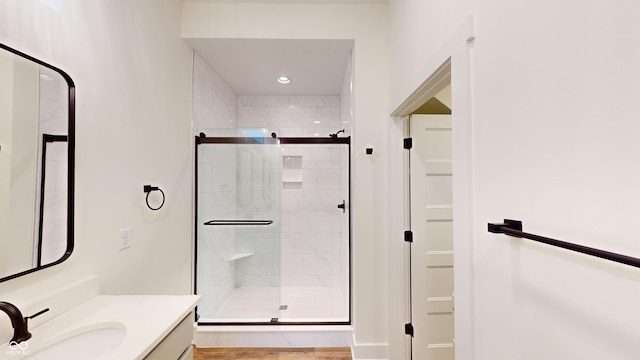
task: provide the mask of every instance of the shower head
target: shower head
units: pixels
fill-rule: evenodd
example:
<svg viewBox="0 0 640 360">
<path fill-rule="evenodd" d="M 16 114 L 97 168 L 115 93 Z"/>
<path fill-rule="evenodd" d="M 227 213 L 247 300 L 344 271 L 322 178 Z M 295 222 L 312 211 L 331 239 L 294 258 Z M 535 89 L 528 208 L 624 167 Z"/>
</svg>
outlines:
<svg viewBox="0 0 640 360">
<path fill-rule="evenodd" d="M 328 135 L 332 138 L 337 138 L 339 133 L 344 133 L 345 131 L 345 129 L 341 129 L 343 130 L 340 130 L 335 133 L 330 134 Z"/>
</svg>

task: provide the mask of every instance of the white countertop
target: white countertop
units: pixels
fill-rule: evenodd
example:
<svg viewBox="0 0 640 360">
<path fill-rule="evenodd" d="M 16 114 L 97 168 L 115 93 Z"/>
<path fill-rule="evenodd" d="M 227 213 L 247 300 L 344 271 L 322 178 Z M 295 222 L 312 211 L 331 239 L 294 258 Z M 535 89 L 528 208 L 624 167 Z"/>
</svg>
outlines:
<svg viewBox="0 0 640 360">
<path fill-rule="evenodd" d="M 60 340 L 64 337 L 84 332 L 88 330 L 108 326 L 126 326 L 126 335 L 115 351 L 110 353 L 108 358 L 125 360 L 132 359 L 142 359 L 162 341 L 164 337 L 194 309 L 200 297 L 196 295 L 98 295 L 70 310 L 38 326 L 28 329 L 32 334 L 32 338 L 28 340 L 29 350 L 34 352 L 38 349 L 52 344 Z M 1 349 L 9 349 L 9 344 L 5 343 L 0 346 L 0 359 L 19 359 L 23 356 L 17 356 Z"/>
</svg>

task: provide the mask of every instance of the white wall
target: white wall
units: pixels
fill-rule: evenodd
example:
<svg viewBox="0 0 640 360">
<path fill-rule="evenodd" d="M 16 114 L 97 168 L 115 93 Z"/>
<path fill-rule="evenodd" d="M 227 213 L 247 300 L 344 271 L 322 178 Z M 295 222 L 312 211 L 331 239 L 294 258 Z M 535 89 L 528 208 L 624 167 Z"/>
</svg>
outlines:
<svg viewBox="0 0 640 360">
<path fill-rule="evenodd" d="M 103 293 L 115 294 L 183 294 L 191 291 L 192 172 L 191 91 L 192 53 L 180 38 L 181 0 L 153 1 L 100 0 L 88 2 L 73 0 L 46 1 L 26 0 L 0 1 L 0 41 L 63 69 L 70 74 L 77 86 L 76 203 L 76 248 L 70 259 L 61 265 L 0 284 L 0 294 L 18 291 L 28 284 L 41 284 L 42 293 L 88 274 L 100 275 Z M 167 197 L 165 206 L 155 213 L 146 208 L 142 188 L 145 183 L 162 187 Z M 131 227 L 133 231 L 132 248 L 122 251 L 118 250 L 119 229 Z"/>
<path fill-rule="evenodd" d="M 387 266 L 385 250 L 385 204 L 386 198 L 375 195 L 386 192 L 386 178 L 383 165 L 386 141 L 383 129 L 388 126 L 386 114 L 388 109 L 387 94 L 387 6 L 383 4 L 372 5 L 354 4 L 339 5 L 335 4 L 320 5 L 306 4 L 273 4 L 185 3 L 183 10 L 183 37 L 188 38 L 256 38 L 279 39 L 355 39 L 353 72 L 355 80 L 354 88 L 353 163 L 353 228 L 354 302 L 355 350 L 359 358 L 386 356 L 386 282 Z M 374 147 L 376 155 L 368 158 L 365 154 L 365 147 Z"/>
<path fill-rule="evenodd" d="M 408 96 L 415 78 L 466 16 L 474 13 L 476 21 L 476 38 L 472 47 L 472 140 L 469 145 L 473 154 L 473 222 L 456 224 L 457 229 L 470 228 L 473 234 L 473 321 L 466 325 L 473 327 L 475 359 L 636 359 L 639 351 L 635 327 L 640 314 L 637 305 L 640 295 L 639 270 L 487 232 L 486 222 L 497 222 L 506 217 L 522 220 L 526 231 L 640 257 L 638 209 L 640 166 L 636 155 L 640 150 L 636 135 L 640 130 L 636 100 L 640 94 L 638 63 L 640 56 L 640 40 L 636 35 L 640 5 L 630 1 L 610 3 L 570 1 L 558 2 L 546 1 L 527 4 L 494 0 L 432 2 L 392 0 L 390 4 L 392 57 L 391 75 L 392 106 Z M 452 85 L 453 112 L 455 117 L 457 93 L 463 90 Z"/>
</svg>

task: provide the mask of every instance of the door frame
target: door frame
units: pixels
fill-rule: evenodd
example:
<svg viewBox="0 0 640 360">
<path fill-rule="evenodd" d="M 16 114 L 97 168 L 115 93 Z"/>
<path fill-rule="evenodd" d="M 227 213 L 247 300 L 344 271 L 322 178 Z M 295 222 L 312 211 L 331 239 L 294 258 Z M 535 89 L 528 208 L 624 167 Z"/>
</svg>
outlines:
<svg viewBox="0 0 640 360">
<path fill-rule="evenodd" d="M 474 17 L 470 14 L 426 63 L 421 72 L 413 77 L 414 82 L 403 91 L 392 94 L 392 130 L 389 134 L 390 155 L 389 159 L 390 187 L 389 239 L 399 239 L 404 231 L 408 229 L 409 201 L 406 151 L 402 147 L 403 140 L 408 134 L 409 115 L 430 98 L 434 96 L 450 82 L 452 99 L 452 123 L 453 171 L 455 175 L 453 180 L 454 250 L 455 327 L 456 359 L 475 359 L 474 324 L 473 246 L 473 156 L 472 68 L 471 51 L 475 35 Z M 390 297 L 389 305 L 391 328 L 395 330 L 390 335 L 390 358 L 411 359 L 410 338 L 401 331 L 410 318 L 408 252 L 406 244 L 402 241 L 392 241 L 389 249 L 390 261 L 396 265 L 391 267 L 389 288 L 391 294 L 403 294 Z"/>
<path fill-rule="evenodd" d="M 194 209 L 194 222 L 193 233 L 194 241 L 193 258 L 193 278 L 192 288 L 193 294 L 198 294 L 198 241 L 199 229 L 198 206 L 199 197 L 198 186 L 198 150 L 201 145 L 212 144 L 230 144 L 281 145 L 293 144 L 298 145 L 347 145 L 347 186 L 348 196 L 346 205 L 343 210 L 347 215 L 348 223 L 347 231 L 348 249 L 348 270 L 347 274 L 348 286 L 348 320 L 344 321 L 280 321 L 276 318 L 272 318 L 271 321 L 258 322 L 248 321 L 244 322 L 228 321 L 211 322 L 207 321 L 199 321 L 198 306 L 195 312 L 197 326 L 259 326 L 263 325 L 270 326 L 325 326 L 338 325 L 351 326 L 353 322 L 353 266 L 352 213 L 351 209 L 352 201 L 352 163 L 351 136 L 322 138 L 318 137 L 250 137 L 233 136 L 229 137 L 209 137 L 201 131 L 200 135 L 194 137 Z"/>
</svg>

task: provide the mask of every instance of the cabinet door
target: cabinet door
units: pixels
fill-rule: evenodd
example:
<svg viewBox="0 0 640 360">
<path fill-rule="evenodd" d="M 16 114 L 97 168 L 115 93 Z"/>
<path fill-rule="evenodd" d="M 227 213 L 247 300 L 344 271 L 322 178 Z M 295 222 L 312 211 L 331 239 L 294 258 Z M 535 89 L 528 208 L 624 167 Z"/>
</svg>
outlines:
<svg viewBox="0 0 640 360">
<path fill-rule="evenodd" d="M 193 335 L 193 328 L 194 318 L 192 313 L 189 313 L 147 356 L 143 359 L 148 360 L 193 359 L 193 354 L 192 351 L 190 357 L 184 357 L 185 354 L 191 350 Z"/>
<path fill-rule="evenodd" d="M 193 346 L 189 346 L 187 349 L 180 358 L 179 360 L 193 360 Z"/>
</svg>

